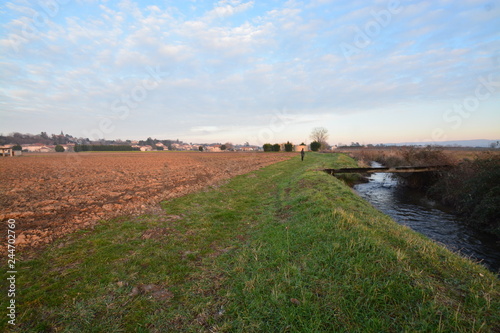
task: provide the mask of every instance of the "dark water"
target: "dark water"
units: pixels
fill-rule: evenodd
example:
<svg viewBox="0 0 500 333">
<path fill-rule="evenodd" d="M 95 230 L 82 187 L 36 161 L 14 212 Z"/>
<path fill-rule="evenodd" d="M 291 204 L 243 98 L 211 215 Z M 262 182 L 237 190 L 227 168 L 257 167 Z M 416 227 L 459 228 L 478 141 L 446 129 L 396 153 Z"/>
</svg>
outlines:
<svg viewBox="0 0 500 333">
<path fill-rule="evenodd" d="M 437 242 L 441 243 L 451 250 L 479 262 L 492 271 L 500 275 L 500 244 L 496 243 L 495 238 L 488 234 L 480 232 L 469 227 L 457 216 L 434 202 L 429 200 L 420 192 L 397 185 L 397 180 L 392 179 L 389 173 L 376 173 L 371 175 L 368 183 L 358 184 L 353 187 L 359 195 L 371 203 L 378 209 L 391 217 L 397 222 L 425 235 Z M 374 163 L 373 167 L 381 166 Z"/>
</svg>

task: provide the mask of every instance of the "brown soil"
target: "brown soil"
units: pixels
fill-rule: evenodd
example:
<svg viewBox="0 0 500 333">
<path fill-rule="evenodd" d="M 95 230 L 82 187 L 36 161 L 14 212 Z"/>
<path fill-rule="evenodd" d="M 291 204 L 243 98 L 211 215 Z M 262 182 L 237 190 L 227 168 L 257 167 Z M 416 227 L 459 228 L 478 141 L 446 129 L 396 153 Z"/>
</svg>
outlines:
<svg viewBox="0 0 500 333">
<path fill-rule="evenodd" d="M 225 179 L 252 171 L 273 163 L 287 159 L 296 154 L 280 153 L 242 153 L 152 152 L 146 153 L 135 152 L 129 153 L 62 153 L 4 158 L 0 158 L 1 179 L 0 184 L 0 221 L 5 222 L 9 219 L 16 219 L 16 246 L 28 250 L 47 244 L 67 234 L 80 229 L 91 228 L 100 220 L 127 214 L 138 214 L 143 213 L 160 202 L 195 191 L 210 185 L 216 185 Z"/>
</svg>

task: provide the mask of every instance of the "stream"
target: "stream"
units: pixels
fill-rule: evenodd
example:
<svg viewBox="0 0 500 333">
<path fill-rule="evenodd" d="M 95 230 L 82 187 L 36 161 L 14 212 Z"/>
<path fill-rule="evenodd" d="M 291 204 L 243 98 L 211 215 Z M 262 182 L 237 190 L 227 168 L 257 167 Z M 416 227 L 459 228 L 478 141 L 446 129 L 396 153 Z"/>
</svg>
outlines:
<svg viewBox="0 0 500 333">
<path fill-rule="evenodd" d="M 368 182 L 354 185 L 354 190 L 363 198 L 368 201 L 375 207 L 384 213 L 390 216 L 397 222 L 425 235 L 435 241 L 444 245 L 449 249 L 480 263 L 493 272 L 500 275 L 500 245 L 492 235 L 478 231 L 470 227 L 458 216 L 448 209 L 426 198 L 424 194 L 419 191 L 402 186 L 398 186 L 398 181 L 394 179 L 387 173 L 374 173 L 369 177 Z M 372 167 L 382 167 L 377 163 L 372 161 Z"/>
</svg>

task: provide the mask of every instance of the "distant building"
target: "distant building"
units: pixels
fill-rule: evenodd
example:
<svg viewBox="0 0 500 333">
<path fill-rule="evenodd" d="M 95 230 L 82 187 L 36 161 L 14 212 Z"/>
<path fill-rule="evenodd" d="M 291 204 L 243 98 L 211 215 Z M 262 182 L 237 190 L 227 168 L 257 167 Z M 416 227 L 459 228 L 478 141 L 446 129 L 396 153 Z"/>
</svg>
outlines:
<svg viewBox="0 0 500 333">
<path fill-rule="evenodd" d="M 295 147 L 295 151 L 298 152 L 302 151 L 303 148 L 305 150 L 303 151 L 308 151 L 308 149 L 307 145 L 303 144 L 305 145 L 296 145 Z"/>
<path fill-rule="evenodd" d="M 14 149 L 13 151 L 12 146 L 3 146 L 1 147 L 0 148 L 0 156 L 4 157 L 13 156 L 14 156 Z"/>
<path fill-rule="evenodd" d="M 173 150 L 194 150 L 195 148 L 194 149 L 193 145 L 182 143 L 172 143 L 171 146 Z M 198 147 L 199 146 L 196 146 L 196 150 Z"/>
<path fill-rule="evenodd" d="M 206 150 L 210 152 L 220 152 L 221 150 L 221 145 L 210 145 L 206 147 Z"/>
<path fill-rule="evenodd" d="M 22 146 L 23 151 L 31 152 L 35 152 L 44 153 L 53 152 L 55 146 L 49 146 L 39 143 L 38 144 L 24 145 L 22 145 Z"/>
</svg>

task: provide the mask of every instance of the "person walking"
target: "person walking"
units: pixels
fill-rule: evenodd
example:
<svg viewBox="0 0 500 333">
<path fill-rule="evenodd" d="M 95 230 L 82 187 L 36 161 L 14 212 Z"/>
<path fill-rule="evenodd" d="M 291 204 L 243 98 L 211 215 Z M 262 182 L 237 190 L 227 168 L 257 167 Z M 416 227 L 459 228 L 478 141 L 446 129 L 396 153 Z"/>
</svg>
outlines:
<svg viewBox="0 0 500 333">
<path fill-rule="evenodd" d="M 303 162 L 305 154 L 304 148 L 302 148 L 301 153 L 301 159 Z"/>
</svg>

